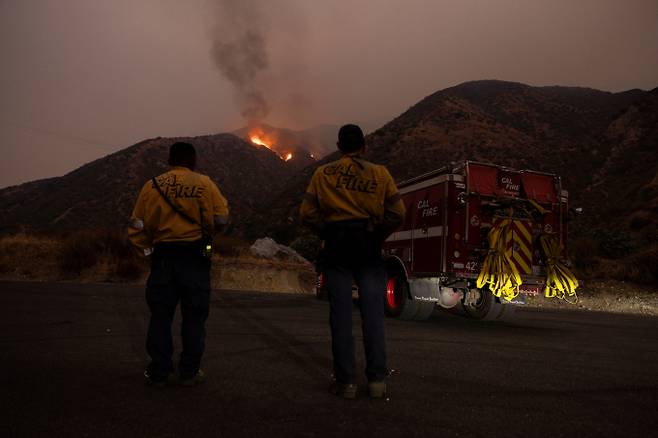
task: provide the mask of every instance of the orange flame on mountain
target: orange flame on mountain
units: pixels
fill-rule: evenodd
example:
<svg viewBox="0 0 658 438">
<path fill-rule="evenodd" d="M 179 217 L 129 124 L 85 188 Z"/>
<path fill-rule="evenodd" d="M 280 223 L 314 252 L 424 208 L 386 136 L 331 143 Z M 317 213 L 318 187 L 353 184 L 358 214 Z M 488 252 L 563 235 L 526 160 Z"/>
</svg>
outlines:
<svg viewBox="0 0 658 438">
<path fill-rule="evenodd" d="M 254 128 L 249 131 L 248 137 L 251 142 L 257 145 L 266 147 L 271 150 L 278 155 L 281 160 L 285 161 L 290 161 L 293 157 L 293 153 L 285 153 L 285 155 L 275 149 L 275 138 L 266 134 L 262 129 L 258 128 Z"/>
<path fill-rule="evenodd" d="M 261 137 L 257 135 L 251 135 L 250 138 L 251 142 L 253 142 L 255 144 L 266 147 L 269 149 L 272 149 L 272 147 L 263 139 Z"/>
</svg>

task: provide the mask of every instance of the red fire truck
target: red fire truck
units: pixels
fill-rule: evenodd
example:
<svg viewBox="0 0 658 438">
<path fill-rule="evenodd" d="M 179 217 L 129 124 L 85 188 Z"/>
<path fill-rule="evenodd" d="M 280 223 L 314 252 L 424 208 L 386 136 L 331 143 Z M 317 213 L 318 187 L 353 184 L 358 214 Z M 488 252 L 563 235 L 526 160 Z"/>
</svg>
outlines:
<svg viewBox="0 0 658 438">
<path fill-rule="evenodd" d="M 428 319 L 437 304 L 448 309 L 461 303 L 468 317 L 487 320 L 506 319 L 513 315 L 516 305 L 525 303 L 525 297 L 543 292 L 546 281 L 546 259 L 539 242 L 539 235 L 550 235 L 558 241 L 563 255 L 567 232 L 568 194 L 562 187 L 560 178 L 556 175 L 527 170 L 516 170 L 496 165 L 467 161 L 456 166 L 439 169 L 398 184 L 407 212 L 405 223 L 385 241 L 384 251 L 388 274 L 385 307 L 387 316 L 419 320 Z M 510 258 L 522 280 L 517 296 L 510 300 L 497 297 L 486 287 L 478 288 L 476 280 L 480 274 L 485 258 L 489 252 L 487 235 L 500 220 L 509 220 L 509 231 L 506 244 Z"/>
<path fill-rule="evenodd" d="M 564 258 L 567 232 L 568 194 L 562 187 L 560 178 L 556 175 L 528 170 L 516 170 L 498 165 L 467 161 L 457 165 L 442 168 L 403 182 L 398 185 L 407 213 L 404 224 L 387 239 L 384 245 L 384 255 L 388 276 L 385 299 L 385 309 L 387 316 L 401 319 L 426 320 L 438 305 L 447 309 L 461 304 L 467 316 L 475 319 L 500 320 L 512 317 L 517 305 L 524 304 L 528 295 L 538 295 L 545 290 L 547 278 L 547 256 L 542 248 L 540 237 L 552 239 L 554 251 L 550 258 Z M 520 281 L 513 298 L 496 296 L 487 285 L 476 286 L 490 252 L 488 234 L 505 220 L 504 250 L 508 264 L 513 264 Z M 324 295 L 321 272 L 318 278 L 318 296 Z"/>
</svg>

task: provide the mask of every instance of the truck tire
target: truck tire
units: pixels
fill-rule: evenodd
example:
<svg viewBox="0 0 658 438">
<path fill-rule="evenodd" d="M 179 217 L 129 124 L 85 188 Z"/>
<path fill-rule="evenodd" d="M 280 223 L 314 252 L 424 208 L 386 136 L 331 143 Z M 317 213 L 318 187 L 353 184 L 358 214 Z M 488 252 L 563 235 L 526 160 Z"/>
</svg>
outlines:
<svg viewBox="0 0 658 438">
<path fill-rule="evenodd" d="M 415 301 L 417 309 L 416 313 L 413 318 L 414 320 L 423 321 L 428 319 L 433 313 L 436 307 L 436 303 L 431 301 L 426 302 L 424 301 Z"/>
<path fill-rule="evenodd" d="M 504 304 L 487 289 L 479 289 L 480 296 L 476 301 L 474 305 L 468 305 L 463 302 L 463 308 L 466 314 L 470 318 L 485 321 L 506 321 L 514 318 L 515 315 L 516 305 L 512 304 Z"/>
<path fill-rule="evenodd" d="M 385 307 L 385 314 L 389 317 L 407 320 L 413 319 L 417 311 L 417 303 L 410 298 L 408 284 L 405 278 L 396 271 L 393 271 L 388 274 L 384 299 Z"/>
</svg>

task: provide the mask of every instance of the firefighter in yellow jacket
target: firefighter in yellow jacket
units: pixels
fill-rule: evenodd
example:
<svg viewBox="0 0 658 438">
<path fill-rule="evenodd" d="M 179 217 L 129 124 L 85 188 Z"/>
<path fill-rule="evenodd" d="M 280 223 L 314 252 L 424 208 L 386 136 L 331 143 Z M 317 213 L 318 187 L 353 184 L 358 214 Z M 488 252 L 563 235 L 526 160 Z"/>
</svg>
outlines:
<svg viewBox="0 0 658 438">
<path fill-rule="evenodd" d="M 339 160 L 319 167 L 315 172 L 307 189 L 300 211 L 302 222 L 314 229 L 325 243 L 320 255 L 324 280 L 329 294 L 334 378 L 331 387 L 332 392 L 345 398 L 356 398 L 356 387 L 354 342 L 352 331 L 352 282 L 358 285 L 364 345 L 366 356 L 366 374 L 369 394 L 373 398 L 384 398 L 387 393 L 386 381 L 387 371 L 384 325 L 384 302 L 386 273 L 381 254 L 382 242 L 404 221 L 405 209 L 393 179 L 385 167 L 365 161 L 361 156 L 365 146 L 364 135 L 357 125 L 345 125 L 339 130 L 338 147 L 343 154 Z"/>
<path fill-rule="evenodd" d="M 171 326 L 178 300 L 181 304 L 182 323 L 181 327 L 182 349 L 178 366 L 178 377 L 182 385 L 193 385 L 203 381 L 203 373 L 199 367 L 205 344 L 205 322 L 209 313 L 212 236 L 228 223 L 228 205 L 218 188 L 207 176 L 194 172 L 196 161 L 196 152 L 194 146 L 188 143 L 178 142 L 170 146 L 169 159 L 171 170 L 146 182 L 141 191 L 131 217 L 128 233 L 131 242 L 141 254 L 151 259 L 151 271 L 147 282 L 146 297 L 151 313 L 146 345 L 151 361 L 144 374 L 148 382 L 160 387 L 175 378 L 172 356 L 173 350 Z"/>
</svg>

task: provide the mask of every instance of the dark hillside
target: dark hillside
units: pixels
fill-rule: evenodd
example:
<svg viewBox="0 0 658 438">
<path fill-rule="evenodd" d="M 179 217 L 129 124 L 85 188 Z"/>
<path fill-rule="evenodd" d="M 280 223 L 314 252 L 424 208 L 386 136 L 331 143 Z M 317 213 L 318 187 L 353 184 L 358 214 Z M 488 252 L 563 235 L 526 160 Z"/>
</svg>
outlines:
<svg viewBox="0 0 658 438">
<path fill-rule="evenodd" d="M 658 111 L 656 90 L 649 92 L 635 90 L 619 93 L 611 93 L 586 88 L 564 87 L 533 87 L 522 84 L 498 81 L 477 81 L 462 84 L 430 95 L 368 137 L 366 157 L 374 162 L 385 164 L 398 181 L 406 179 L 451 163 L 466 160 L 490 162 L 521 169 L 526 168 L 554 173 L 562 176 L 565 188 L 569 189 L 572 206 L 585 206 L 585 214 L 572 225 L 574 241 L 580 238 L 593 238 L 592 252 L 612 256 L 610 248 L 619 248 L 618 240 L 624 240 L 625 255 L 646 252 L 656 240 L 658 194 Z M 268 206 L 270 220 L 256 224 L 251 230 L 258 234 L 268 232 L 287 242 L 299 235 L 297 230 L 286 223 L 296 220 L 299 202 L 315 166 L 311 166 L 301 175 L 292 178 L 282 194 Z M 337 155 L 331 155 L 326 160 L 336 159 Z"/>
<path fill-rule="evenodd" d="M 602 166 L 596 173 L 591 184 L 584 191 L 584 201 L 596 214 L 592 216 L 592 221 L 598 224 L 607 224 L 611 232 L 618 232 L 622 239 L 627 239 L 628 246 L 621 250 L 631 252 L 635 249 L 655 245 L 658 240 L 658 89 L 653 89 L 641 100 L 636 102 L 611 123 L 605 133 L 605 140 L 610 146 L 610 152 Z"/>
<path fill-rule="evenodd" d="M 658 144 L 658 88 L 648 92 L 637 90 L 615 93 L 575 87 L 536 87 L 504 81 L 474 81 L 439 91 L 427 97 L 367 137 L 366 159 L 387 166 L 398 181 L 456 162 L 467 160 L 489 162 L 520 169 L 530 169 L 559 174 L 569 192 L 571 205 L 585 207 L 585 213 L 571 224 L 573 247 L 581 260 L 599 256 L 621 261 L 608 266 L 624 266 L 644 272 L 639 277 L 658 279 L 658 272 L 652 273 L 658 265 Z M 84 166 L 62 177 L 32 182 L 0 191 L 0 229 L 7 231 L 23 227 L 34 229 L 74 229 L 124 225 L 139 189 L 146 180 L 165 170 L 167 149 L 175 139 L 159 138 L 145 141 Z M 237 232 L 254 238 L 269 235 L 284 243 L 294 242 L 303 232 L 298 225 L 298 207 L 315 167 L 339 157 L 334 151 L 317 163 L 301 155 L 301 160 L 285 162 L 279 154 L 229 134 L 189 138 L 199 149 L 200 170 L 216 180 L 231 203 Z M 333 150 L 338 127 L 321 126 L 314 131 L 315 138 L 321 139 L 323 154 Z M 282 139 L 300 147 L 309 140 L 296 131 L 268 127 Z"/>
<path fill-rule="evenodd" d="M 239 225 L 271 196 L 263 188 L 274 191 L 279 190 L 294 171 L 276 155 L 266 148 L 256 146 L 230 134 L 220 134 L 190 138 L 158 138 L 147 140 L 83 166 L 65 176 L 32 182 L 0 190 L 0 230 L 7 232 L 18 229 L 57 230 L 72 230 L 103 227 L 121 227 L 126 224 L 139 190 L 148 179 L 167 170 L 167 158 L 169 145 L 178 140 L 189 141 L 196 146 L 199 158 L 198 170 L 210 176 L 218 185 L 229 201 L 235 223 Z"/>
</svg>

